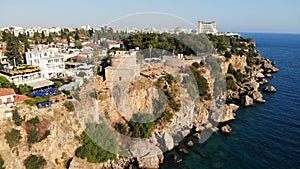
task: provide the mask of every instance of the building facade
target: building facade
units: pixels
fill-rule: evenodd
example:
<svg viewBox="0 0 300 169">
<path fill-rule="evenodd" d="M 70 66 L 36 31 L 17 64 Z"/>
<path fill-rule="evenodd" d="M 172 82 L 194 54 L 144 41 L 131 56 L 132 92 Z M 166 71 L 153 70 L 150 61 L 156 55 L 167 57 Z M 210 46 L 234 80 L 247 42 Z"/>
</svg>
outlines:
<svg viewBox="0 0 300 169">
<path fill-rule="evenodd" d="M 26 61 L 28 65 L 30 65 L 37 66 L 41 68 L 42 76 L 43 78 L 48 79 L 52 78 L 56 78 L 65 73 L 65 65 L 63 61 L 64 57 L 63 56 L 57 48 L 52 48 L 54 49 L 37 49 L 27 52 L 26 53 Z"/>
<path fill-rule="evenodd" d="M 9 88 L 1 88 L 0 91 L 0 106 L 4 104 L 12 104 L 14 103 L 14 99 L 16 95 L 16 94 L 14 90 L 15 89 Z"/>
<path fill-rule="evenodd" d="M 209 22 L 199 21 L 198 22 L 198 33 L 214 34 L 218 33 L 218 31 L 216 27 L 216 21 Z"/>
</svg>

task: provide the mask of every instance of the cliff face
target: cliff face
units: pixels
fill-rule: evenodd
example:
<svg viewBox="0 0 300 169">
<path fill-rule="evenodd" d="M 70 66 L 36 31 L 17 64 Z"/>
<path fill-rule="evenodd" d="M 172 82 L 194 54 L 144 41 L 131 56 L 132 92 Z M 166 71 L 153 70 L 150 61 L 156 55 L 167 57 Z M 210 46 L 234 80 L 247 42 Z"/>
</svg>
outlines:
<svg viewBox="0 0 300 169">
<path fill-rule="evenodd" d="M 71 168 L 125 168 L 137 162 L 140 168 L 159 168 L 159 164 L 163 162 L 164 157 L 161 153 L 171 150 L 176 146 L 180 147 L 180 152 L 187 153 L 186 146 L 192 146 L 194 142 L 190 141 L 185 145 L 181 141 L 193 131 L 193 137 L 205 141 L 212 132 L 218 132 L 218 127 L 224 132 L 229 133 L 231 130 L 229 125 L 223 126 L 223 124 L 235 119 L 236 113 L 241 106 L 247 107 L 257 103 L 264 103 L 263 95 L 260 91 L 261 85 L 268 83 L 268 79 L 272 77 L 271 73 L 275 73 L 280 70 L 274 67 L 275 63 L 260 56 L 251 57 L 244 55 L 240 56 L 235 54 L 230 57 L 219 55 L 213 56 L 223 62 L 220 62 L 222 77 L 226 78 L 226 93 L 220 93 L 225 97 L 213 96 L 218 90 L 214 89 L 217 80 L 213 78 L 209 68 L 204 65 L 194 69 L 201 72 L 201 76 L 193 75 L 198 79 L 207 80 L 208 84 L 207 93 L 201 93 L 200 98 L 194 99 L 189 93 L 200 94 L 191 89 L 188 83 L 182 83 L 186 77 L 194 74 L 181 71 L 185 68 L 174 59 L 165 63 L 158 63 L 150 66 L 146 64 L 140 68 L 139 77 L 132 77 L 131 81 L 119 82 L 113 85 L 97 77 L 93 83 L 88 84 L 80 91 L 81 101 L 76 101 L 76 110 L 81 113 L 68 112 L 61 103 L 56 103 L 52 109 L 43 109 L 39 110 L 27 107 L 20 107 L 20 114 L 28 120 L 36 116 L 49 120 L 51 134 L 41 142 L 28 146 L 25 126 L 16 127 L 10 120 L 1 121 L 0 140 L 5 145 L 1 147 L 1 154 L 4 159 L 7 168 L 23 168 L 23 162 L 30 154 L 41 155 L 47 160 L 46 168 L 64 168 L 68 159 L 73 158 L 69 164 Z M 87 122 L 101 123 L 100 114 L 113 129 L 116 123 L 123 123 L 127 128 L 124 135 L 132 136 L 133 131 L 129 131 L 131 121 L 138 113 L 149 113 L 152 118 L 140 122 L 146 123 L 154 121 L 156 125 L 146 143 L 138 143 L 132 144 L 138 151 L 130 150 L 131 156 L 139 158 L 121 158 L 117 160 L 99 164 L 88 163 L 86 159 L 75 158 L 75 151 L 81 145 L 80 138 Z M 12 151 L 5 142 L 4 134 L 12 128 L 20 130 L 23 138 L 18 146 Z M 164 113 L 168 114 L 165 121 L 155 121 Z M 92 99 L 88 96 L 95 90 L 97 94 L 97 100 Z M 200 63 L 199 59 L 184 62 L 189 65 L 194 62 Z M 157 85 L 161 77 L 165 78 L 161 83 L 161 89 Z M 167 74 L 174 75 L 171 79 L 166 79 Z"/>
<path fill-rule="evenodd" d="M 38 116 L 41 121 L 43 119 L 48 121 L 50 125 L 49 124 L 50 135 L 46 139 L 34 144 L 29 144 L 27 140 L 29 136 L 26 132 L 26 127 L 24 123 L 20 126 L 16 126 L 12 121 L 8 120 L 1 120 L 0 127 L 0 132 L 1 136 L 0 140 L 1 144 L 1 154 L 5 162 L 6 168 L 24 168 L 24 160 L 32 154 L 43 157 L 47 162 L 46 168 L 64 168 L 67 161 L 74 156 L 75 149 L 81 144 L 77 138 L 83 131 L 79 124 L 75 113 L 69 112 L 64 109 L 60 103 L 57 107 L 53 107 L 53 109 L 37 109 L 23 105 L 19 105 L 17 108 L 20 116 L 25 117 L 26 121 Z M 6 144 L 5 133 L 10 131 L 13 128 L 19 130 L 22 138 L 18 144 L 12 149 Z"/>
<path fill-rule="evenodd" d="M 255 58 L 261 61 L 257 64 L 249 65 L 246 56 L 239 56 L 233 55 L 230 59 L 220 55 L 216 57 L 222 60 L 221 66 L 224 77 L 232 77 L 233 87 L 225 92 L 225 103 L 220 107 L 212 103 L 216 100 L 203 100 L 196 103 L 191 100 L 183 94 L 188 92 L 182 87 L 177 95 L 180 100 L 182 106 L 179 112 L 175 112 L 171 122 L 161 126 L 157 126 L 152 135 L 149 139 L 151 143 L 148 146 L 157 148 L 152 149 L 146 146 L 140 146 L 140 149 L 145 155 L 136 159 L 140 168 L 158 168 L 160 163 L 162 163 L 164 158 L 161 153 L 168 150 L 171 150 L 178 145 L 182 147 L 182 139 L 190 134 L 191 130 L 194 128 L 193 136 L 200 140 L 206 137 L 203 133 L 210 131 L 214 132 L 219 131 L 215 123 L 219 123 L 223 124 L 235 119 L 236 113 L 241 106 L 247 107 L 257 103 L 265 103 L 259 87 L 267 82 L 266 73 L 273 73 L 279 70 L 273 67 L 273 63 L 259 56 Z M 130 120 L 136 112 L 155 112 L 164 110 L 167 106 L 154 106 L 156 101 L 161 101 L 166 102 L 166 98 L 159 96 L 164 95 L 155 86 L 156 80 L 160 77 L 168 73 L 175 74 L 172 68 L 160 65 L 159 68 L 152 68 L 145 71 L 141 71 L 141 77 L 130 83 L 126 90 L 121 88 L 115 88 L 111 93 L 107 90 L 105 99 L 99 101 L 104 114 L 107 112 L 106 115 L 112 125 L 118 122 L 122 122 Z M 209 71 L 206 67 L 202 67 L 201 70 L 204 77 L 208 80 L 209 86 L 208 93 L 213 94 L 214 90 L 212 90 L 215 80 L 213 80 Z M 102 165 L 108 168 L 112 166 L 117 167 L 128 165 L 134 161 L 122 159 L 117 161 L 126 160 L 119 166 L 114 162 L 106 163 Z M 224 126 L 221 124 L 220 129 L 224 132 L 230 133 L 231 129 L 229 125 Z M 73 164 L 79 166 L 85 166 L 84 160 L 77 159 Z M 234 72 L 227 72 L 231 64 L 233 68 Z M 130 91 L 126 98 L 122 93 L 124 91 Z M 188 153 L 184 148 L 180 148 L 182 152 Z M 126 113 L 120 115 L 120 111 Z M 138 152 L 131 152 L 136 155 Z M 190 141 L 188 145 L 193 145 Z"/>
<path fill-rule="evenodd" d="M 232 55 L 230 59 L 226 60 L 225 57 L 221 57 L 224 59 L 222 59 L 223 61 L 221 65 L 222 69 L 224 73 L 227 73 L 229 65 L 232 64 L 235 70 L 241 70 L 242 73 L 246 73 L 245 69 L 248 65 L 247 62 L 247 58 L 246 56 L 242 56 Z"/>
</svg>

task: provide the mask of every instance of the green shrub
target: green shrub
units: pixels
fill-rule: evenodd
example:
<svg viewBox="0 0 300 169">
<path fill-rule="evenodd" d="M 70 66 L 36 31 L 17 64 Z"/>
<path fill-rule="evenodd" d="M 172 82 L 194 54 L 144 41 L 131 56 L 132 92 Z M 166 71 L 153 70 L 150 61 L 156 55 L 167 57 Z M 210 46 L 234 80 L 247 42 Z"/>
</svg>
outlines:
<svg viewBox="0 0 300 169">
<path fill-rule="evenodd" d="M 4 165 L 4 161 L 0 155 L 0 169 L 5 169 Z"/>
<path fill-rule="evenodd" d="M 50 130 L 46 130 L 45 135 L 44 133 L 44 137 L 43 135 L 39 140 L 39 142 L 47 138 L 50 134 Z"/>
<path fill-rule="evenodd" d="M 18 87 L 18 92 L 16 93 L 21 94 L 22 94 L 26 95 L 30 93 L 33 89 L 33 87 L 29 86 L 26 85 L 28 84 L 20 84 Z"/>
<path fill-rule="evenodd" d="M 208 94 L 208 90 L 209 88 L 208 83 L 204 76 L 201 73 L 201 71 L 194 69 L 196 68 L 191 67 L 191 70 L 193 74 L 197 84 L 198 90 L 200 96 L 207 96 Z M 189 78 L 185 78 L 184 82 L 185 80 L 187 83 L 190 79 Z"/>
<path fill-rule="evenodd" d="M 29 144 L 33 144 L 34 143 L 39 142 L 39 134 L 36 128 L 34 127 L 30 132 L 27 140 Z"/>
<path fill-rule="evenodd" d="M 49 134 L 50 136 L 50 131 L 48 130 L 43 134 L 45 135 L 41 135 L 40 131 L 39 133 L 40 128 L 39 130 L 40 121 L 38 117 L 36 117 L 31 119 L 27 121 L 26 122 L 26 127 L 29 127 L 27 128 L 31 130 L 26 132 L 30 132 L 28 134 L 28 136 L 27 140 L 29 144 L 33 144 L 39 142 L 40 142 L 48 137 Z"/>
<path fill-rule="evenodd" d="M 76 100 L 81 101 L 81 99 L 79 95 L 79 92 L 77 91 L 73 93 L 73 96 Z"/>
<path fill-rule="evenodd" d="M 35 106 L 36 104 L 37 103 L 33 100 L 26 100 L 25 99 L 24 104 L 31 106 Z"/>
<path fill-rule="evenodd" d="M 80 158 L 83 159 L 87 159 L 88 162 L 94 163 L 98 163 L 107 162 L 108 160 L 112 160 L 116 159 L 116 155 L 106 150 L 99 146 L 97 145 L 101 143 L 101 146 L 103 146 L 107 148 L 109 147 L 111 151 L 115 151 L 116 142 L 113 134 L 110 130 L 106 125 L 102 123 L 103 124 L 87 124 L 87 127 L 86 132 L 83 133 L 81 140 L 83 144 L 81 147 L 77 148 L 75 152 L 75 156 Z M 89 136 L 89 135 L 93 135 L 93 141 Z"/>
<path fill-rule="evenodd" d="M 26 122 L 27 124 L 31 124 L 35 126 L 36 125 L 40 123 L 40 121 L 38 117 L 36 115 L 36 117 L 31 119 Z"/>
<path fill-rule="evenodd" d="M 6 141 L 10 148 L 12 148 L 18 145 L 22 137 L 19 130 L 13 129 L 9 132 L 7 132 L 6 131 L 5 136 Z"/>
<path fill-rule="evenodd" d="M 156 120 L 156 124 L 161 124 L 163 122 L 171 122 L 174 116 L 174 114 L 168 111 L 164 112 L 163 112 L 160 117 Z"/>
<path fill-rule="evenodd" d="M 78 74 L 79 77 L 83 77 L 82 78 L 86 76 L 86 73 L 82 71 L 81 70 Z"/>
<path fill-rule="evenodd" d="M 232 64 L 230 63 L 228 67 L 228 69 L 227 73 L 234 75 L 235 73 L 235 71 Z"/>
<path fill-rule="evenodd" d="M 66 95 L 70 95 L 70 90 L 62 90 L 62 92 Z"/>
<path fill-rule="evenodd" d="M 24 118 L 20 116 L 17 110 L 16 109 L 12 111 L 14 112 L 11 114 L 13 114 L 12 118 L 15 123 L 17 126 L 21 126 L 21 125 L 24 120 Z"/>
<path fill-rule="evenodd" d="M 152 134 L 155 128 L 155 122 L 151 122 L 143 123 L 136 122 L 131 120 L 132 121 L 129 121 L 130 132 L 133 134 L 130 136 L 137 138 L 147 138 L 151 137 Z"/>
<path fill-rule="evenodd" d="M 167 74 L 165 77 L 168 84 L 173 84 L 171 83 L 175 82 L 175 80 L 174 76 L 170 75 L 172 74 Z"/>
<path fill-rule="evenodd" d="M 43 169 L 47 163 L 45 159 L 41 156 L 32 155 L 28 157 L 27 157 L 24 162 L 25 168 L 28 169 Z"/>
<path fill-rule="evenodd" d="M 192 66 L 197 69 L 201 67 L 201 66 L 198 62 L 194 62 L 193 64 L 192 62 Z"/>
<path fill-rule="evenodd" d="M 234 79 L 233 80 L 232 76 L 228 76 L 226 77 L 227 89 L 229 89 L 235 91 L 236 89 Z"/>
<path fill-rule="evenodd" d="M 123 123 L 119 122 L 120 123 L 116 123 L 114 126 L 115 129 L 119 132 L 124 135 L 126 134 L 128 129 L 127 130 L 127 126 Z"/>
<path fill-rule="evenodd" d="M 75 111 L 75 107 L 72 101 L 67 101 L 65 102 L 64 102 L 63 106 L 65 106 L 69 112 L 71 112 Z"/>
<path fill-rule="evenodd" d="M 229 59 L 233 56 L 232 55 L 230 52 L 226 51 L 224 55 L 227 59 Z"/>
<path fill-rule="evenodd" d="M 237 82 L 241 82 L 243 80 L 244 76 L 244 73 L 243 75 L 239 69 L 234 75 L 237 81 Z"/>
<path fill-rule="evenodd" d="M 245 70 L 247 74 L 251 72 L 251 68 L 250 68 L 246 66 L 245 69 Z"/>
</svg>

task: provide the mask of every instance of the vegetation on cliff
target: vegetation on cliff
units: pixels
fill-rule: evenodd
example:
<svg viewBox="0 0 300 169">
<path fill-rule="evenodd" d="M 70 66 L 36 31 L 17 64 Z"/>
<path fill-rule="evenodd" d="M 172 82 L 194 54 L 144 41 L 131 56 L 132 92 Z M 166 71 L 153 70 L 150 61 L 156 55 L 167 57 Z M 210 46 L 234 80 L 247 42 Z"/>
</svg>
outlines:
<svg viewBox="0 0 300 169">
<path fill-rule="evenodd" d="M 114 136 L 112 132 L 108 127 L 108 126 L 103 123 L 99 124 L 87 124 L 87 126 L 86 131 L 82 134 L 81 141 L 83 145 L 76 149 L 75 154 L 78 157 L 83 159 L 87 159 L 88 162 L 94 163 L 98 163 L 105 162 L 109 160 L 113 160 L 116 159 L 116 155 L 106 150 L 107 149 L 112 150 L 110 151 L 114 151 L 116 145 L 116 141 Z M 105 149 L 101 147 L 105 147 L 106 149 Z"/>
<path fill-rule="evenodd" d="M 155 129 L 159 128 L 163 128 L 171 122 L 176 112 L 179 112 L 181 107 L 181 103 L 179 98 L 180 94 L 179 85 L 175 77 L 171 74 L 167 74 L 159 78 L 155 84 L 158 89 L 163 92 L 163 93 L 166 98 L 165 100 L 160 96 L 160 100 L 155 102 L 153 106 L 158 106 L 155 104 L 162 104 L 159 102 L 165 103 L 163 112 L 154 112 L 154 114 L 146 113 L 139 112 L 139 113 L 133 115 L 132 119 L 128 121 L 125 119 L 123 119 L 124 122 L 115 123 L 114 128 L 120 133 L 125 135 L 137 138 L 147 138 L 151 137 Z M 155 117 L 159 117 L 156 120 Z"/>
<path fill-rule="evenodd" d="M 41 120 L 37 117 L 36 117 L 31 119 L 27 121 L 26 122 L 26 132 L 28 136 L 27 140 L 30 146 L 30 144 L 33 144 L 39 142 L 47 138 L 50 134 L 50 130 L 48 130 L 49 122 L 46 120 L 39 121 Z"/>
<path fill-rule="evenodd" d="M 9 132 L 6 132 L 5 134 L 5 138 L 7 143 L 11 149 L 17 146 L 22 138 L 22 137 L 19 130 L 13 129 Z"/>
<path fill-rule="evenodd" d="M 0 155 L 0 169 L 5 169 L 4 165 L 4 161 Z"/>
<path fill-rule="evenodd" d="M 17 109 L 14 109 L 12 112 L 13 115 L 12 118 L 14 122 L 17 126 L 21 126 L 23 121 L 24 121 L 24 118 L 20 116 Z"/>
<path fill-rule="evenodd" d="M 28 169 L 43 169 L 47 163 L 45 159 L 41 156 L 32 155 L 28 157 L 24 160 L 24 162 L 25 168 Z"/>
</svg>

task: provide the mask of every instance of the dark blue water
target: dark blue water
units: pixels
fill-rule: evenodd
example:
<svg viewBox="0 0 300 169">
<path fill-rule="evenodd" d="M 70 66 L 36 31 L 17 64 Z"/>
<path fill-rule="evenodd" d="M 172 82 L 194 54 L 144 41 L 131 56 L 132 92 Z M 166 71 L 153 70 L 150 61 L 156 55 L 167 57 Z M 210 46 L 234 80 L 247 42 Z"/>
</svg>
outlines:
<svg viewBox="0 0 300 169">
<path fill-rule="evenodd" d="M 270 59 L 276 61 L 276 67 L 280 68 L 280 72 L 276 74 L 274 79 L 270 80 L 269 85 L 274 85 L 278 92 L 272 95 L 264 94 L 265 99 L 267 99 L 267 103 L 262 105 L 256 105 L 250 108 L 242 109 L 238 111 L 236 120 L 230 123 L 232 127 L 233 131 L 231 135 L 227 136 L 220 134 L 214 134 L 209 140 L 202 144 L 198 144 L 191 148 L 188 156 L 183 155 L 174 151 L 170 153 L 178 154 L 183 159 L 182 164 L 176 168 L 188 168 L 192 169 L 201 168 L 207 169 L 213 168 L 248 169 L 256 169 L 273 168 L 275 169 L 300 168 L 300 73 L 300 35 L 282 34 L 250 34 L 242 33 L 242 37 L 249 37 L 254 39 L 257 43 L 257 48 L 262 56 Z M 205 153 L 208 157 L 204 158 L 195 152 L 199 151 Z M 167 163 L 161 168 L 170 168 Z"/>
</svg>

